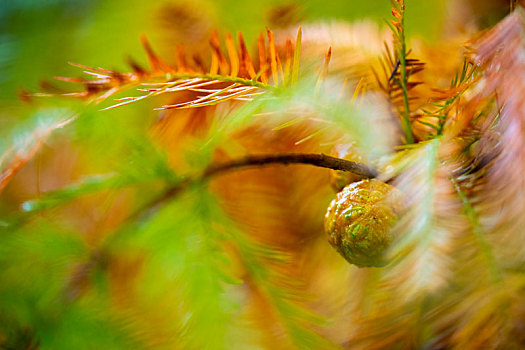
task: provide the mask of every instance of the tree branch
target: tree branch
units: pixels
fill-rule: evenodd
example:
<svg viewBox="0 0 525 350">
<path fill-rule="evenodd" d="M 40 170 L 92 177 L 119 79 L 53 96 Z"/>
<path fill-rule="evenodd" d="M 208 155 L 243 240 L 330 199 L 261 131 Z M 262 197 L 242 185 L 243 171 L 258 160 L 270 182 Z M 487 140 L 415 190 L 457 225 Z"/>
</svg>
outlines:
<svg viewBox="0 0 525 350">
<path fill-rule="evenodd" d="M 140 216 L 146 212 L 150 212 L 166 201 L 175 197 L 189 185 L 192 183 L 205 181 L 214 176 L 228 172 L 245 168 L 266 166 L 272 164 L 281 164 L 285 165 L 294 164 L 303 164 L 336 170 L 350 172 L 368 178 L 374 178 L 378 176 L 377 170 L 362 163 L 355 162 L 322 154 L 285 153 L 281 154 L 257 155 L 251 155 L 235 160 L 222 163 L 209 165 L 200 175 L 193 177 L 189 177 L 167 188 L 163 194 L 149 202 L 135 213 L 132 217 Z"/>
<path fill-rule="evenodd" d="M 252 155 L 236 160 L 219 164 L 212 164 L 205 170 L 201 176 L 201 180 L 229 171 L 241 169 L 241 168 L 263 166 L 271 164 L 306 164 L 320 167 L 349 172 L 368 178 L 373 178 L 378 176 L 377 170 L 361 163 L 354 162 L 339 158 L 333 157 L 323 154 L 283 153 L 285 154 L 256 155 Z"/>
</svg>

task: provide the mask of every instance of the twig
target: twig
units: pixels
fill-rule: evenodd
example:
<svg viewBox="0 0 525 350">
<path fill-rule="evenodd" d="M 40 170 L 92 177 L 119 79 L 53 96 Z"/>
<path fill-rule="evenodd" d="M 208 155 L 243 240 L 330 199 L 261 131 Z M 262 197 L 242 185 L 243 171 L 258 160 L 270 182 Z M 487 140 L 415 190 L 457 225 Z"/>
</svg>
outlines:
<svg viewBox="0 0 525 350">
<path fill-rule="evenodd" d="M 401 7 L 401 16 L 402 14 L 401 20 L 399 34 L 398 60 L 399 60 L 400 79 L 399 81 L 403 95 L 403 104 L 404 110 L 402 122 L 402 128 L 404 132 L 407 139 L 407 144 L 412 144 L 414 141 L 411 129 L 410 118 L 410 112 L 408 92 L 408 82 L 407 65 L 406 58 L 407 54 L 405 37 L 404 16 L 404 3 Z"/>
<path fill-rule="evenodd" d="M 138 218 L 147 216 L 168 200 L 172 199 L 185 190 L 192 184 L 201 183 L 214 176 L 228 172 L 245 168 L 266 166 L 272 164 L 304 164 L 336 170 L 351 172 L 366 178 L 373 178 L 378 176 L 377 170 L 364 164 L 350 161 L 322 154 L 283 153 L 285 154 L 254 155 L 247 156 L 243 158 L 231 161 L 217 164 L 212 164 L 196 175 L 187 177 L 174 183 L 170 183 L 161 194 L 140 207 L 129 216 L 126 221 L 133 221 Z M 8 225 L 11 229 L 25 222 L 35 210 L 41 210 L 51 207 L 46 205 L 25 212 Z M 57 205 L 63 205 L 75 197 L 68 194 L 66 201 L 60 201 Z M 98 180 L 92 190 L 98 189 Z M 2 223 L 0 220 L 0 230 Z"/>
<path fill-rule="evenodd" d="M 252 155 L 239 159 L 219 164 L 212 164 L 205 169 L 201 174 L 193 177 L 189 177 L 179 182 L 168 187 L 162 194 L 145 205 L 132 215 L 129 219 L 151 212 L 164 203 L 178 195 L 191 184 L 205 181 L 214 176 L 240 169 L 254 167 L 259 167 L 274 164 L 281 164 L 285 165 L 294 164 L 304 164 L 341 171 L 351 172 L 357 175 L 361 175 L 365 178 L 374 178 L 378 176 L 377 170 L 364 164 L 351 161 L 322 154 L 285 153 L 283 154 L 257 155 Z"/>
<path fill-rule="evenodd" d="M 378 174 L 376 170 L 364 164 L 350 161 L 322 154 L 310 154 L 288 153 L 282 154 L 260 155 L 252 155 L 236 160 L 220 164 L 211 165 L 202 173 L 201 180 L 221 173 L 246 167 L 263 166 L 270 164 L 306 164 L 330 169 L 350 172 L 368 178 L 376 177 Z"/>
</svg>

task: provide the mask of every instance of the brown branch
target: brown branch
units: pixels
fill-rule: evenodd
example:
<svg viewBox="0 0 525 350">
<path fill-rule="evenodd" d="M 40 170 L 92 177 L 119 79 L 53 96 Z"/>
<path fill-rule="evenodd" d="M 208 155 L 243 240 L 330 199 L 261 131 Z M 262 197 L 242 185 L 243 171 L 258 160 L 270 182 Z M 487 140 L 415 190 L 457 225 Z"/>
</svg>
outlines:
<svg viewBox="0 0 525 350">
<path fill-rule="evenodd" d="M 354 162 L 339 158 L 333 157 L 323 154 L 283 153 L 285 154 L 256 155 L 252 155 L 236 160 L 219 164 L 212 164 L 204 171 L 200 178 L 202 180 L 226 172 L 243 168 L 263 166 L 271 164 L 306 164 L 330 169 L 350 172 L 368 178 L 376 178 L 378 174 L 376 170 L 364 164 Z"/>
<path fill-rule="evenodd" d="M 189 185 L 193 183 L 205 181 L 214 176 L 228 172 L 245 168 L 266 166 L 272 164 L 281 164 L 285 165 L 294 164 L 303 164 L 347 172 L 351 172 L 357 175 L 361 175 L 365 178 L 374 178 L 378 176 L 377 170 L 364 164 L 351 161 L 322 154 L 284 153 L 282 154 L 256 155 L 251 155 L 235 160 L 218 164 L 212 164 L 205 169 L 200 175 L 193 177 L 189 177 L 167 188 L 163 194 L 149 202 L 135 213 L 131 218 L 140 216 L 144 213 L 152 211 L 166 201 L 175 197 Z"/>
<path fill-rule="evenodd" d="M 216 164 L 212 164 L 206 168 L 200 174 L 193 176 L 189 176 L 175 183 L 170 184 L 161 194 L 144 204 L 127 217 L 126 222 L 134 221 L 148 216 L 167 201 L 174 198 L 192 184 L 206 181 L 212 177 L 231 171 L 239 170 L 252 167 L 260 167 L 273 164 L 303 164 L 336 170 L 350 172 L 360 175 L 364 178 L 373 178 L 378 176 L 377 170 L 364 164 L 350 161 L 322 154 L 283 153 L 285 154 L 254 155 L 247 156 L 243 158 L 227 162 Z M 34 211 L 24 213 L 15 220 L 8 226 L 11 229 L 16 226 L 23 224 L 31 215 Z"/>
</svg>

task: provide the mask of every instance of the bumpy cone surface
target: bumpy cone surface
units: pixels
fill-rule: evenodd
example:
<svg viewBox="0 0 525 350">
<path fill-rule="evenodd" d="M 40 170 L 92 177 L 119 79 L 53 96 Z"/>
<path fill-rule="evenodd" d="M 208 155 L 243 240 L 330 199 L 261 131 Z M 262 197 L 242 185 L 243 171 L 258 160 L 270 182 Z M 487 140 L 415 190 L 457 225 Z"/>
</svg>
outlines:
<svg viewBox="0 0 525 350">
<path fill-rule="evenodd" d="M 402 207 L 402 195 L 400 191 L 393 187 L 380 181 L 372 179 L 358 182 L 346 186 L 331 203 L 325 217 L 325 229 L 330 243 L 347 261 L 360 267 L 380 267 L 386 264 L 383 254 L 393 240 L 391 229 L 397 219 Z"/>
</svg>

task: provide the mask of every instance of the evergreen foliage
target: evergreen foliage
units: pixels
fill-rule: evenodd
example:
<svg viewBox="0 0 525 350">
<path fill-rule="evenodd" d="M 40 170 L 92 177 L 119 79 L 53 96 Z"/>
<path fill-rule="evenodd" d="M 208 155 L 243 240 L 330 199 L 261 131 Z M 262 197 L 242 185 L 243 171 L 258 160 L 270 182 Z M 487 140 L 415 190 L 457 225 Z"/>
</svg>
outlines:
<svg viewBox="0 0 525 350">
<path fill-rule="evenodd" d="M 525 11 L 511 0 L 511 13 L 493 28 L 464 40 L 465 46 L 438 44 L 432 47 L 408 40 L 404 17 L 410 15 L 410 1 L 393 0 L 389 32 L 368 24 L 294 27 L 261 33 L 253 53 L 242 35 L 210 33 L 209 47 L 178 46 L 175 57 L 162 58 L 143 37 L 148 66 L 129 59 L 130 72 L 72 64 L 83 71 L 84 77 L 58 77 L 59 84 L 43 83 L 41 92 L 21 92 L 22 100 L 47 105 L 18 124 L 0 144 L 0 318 L 0 347 L 7 349 L 263 349 L 390 349 L 394 348 L 517 349 L 524 346 L 525 282 L 523 236 L 525 202 L 525 136 L 523 118 Z M 330 247 L 323 234 L 323 217 L 332 197 L 328 169 L 353 172 L 359 178 L 374 178 L 402 191 L 403 209 L 389 233 L 385 267 L 360 268 L 349 264 Z M 347 154 L 336 151 L 343 145 Z"/>
</svg>

